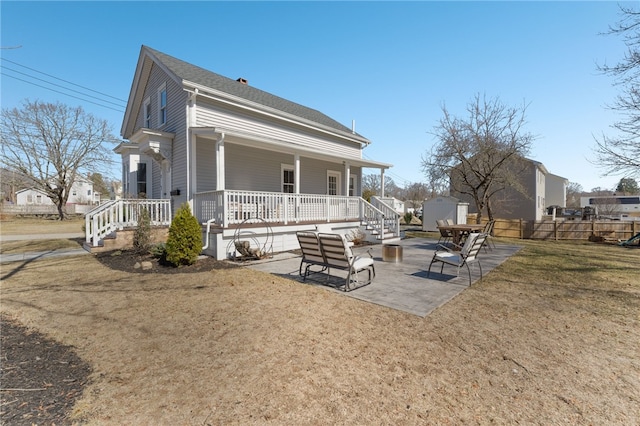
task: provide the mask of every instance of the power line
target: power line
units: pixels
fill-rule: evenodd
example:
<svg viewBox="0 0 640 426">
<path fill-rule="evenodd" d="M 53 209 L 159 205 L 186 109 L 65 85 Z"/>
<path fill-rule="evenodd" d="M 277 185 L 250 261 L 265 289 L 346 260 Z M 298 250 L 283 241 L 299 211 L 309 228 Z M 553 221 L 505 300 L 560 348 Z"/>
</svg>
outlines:
<svg viewBox="0 0 640 426">
<path fill-rule="evenodd" d="M 82 98 L 47 87 L 10 75 L 0 71 L 0 74 L 29 84 L 61 94 L 67 96 L 77 99 L 99 106 L 119 112 L 124 112 L 123 108 L 118 109 Z"/>
<path fill-rule="evenodd" d="M 0 65 L 0 67 L 5 69 L 28 77 L 54 86 L 59 87 L 72 92 L 95 99 L 99 100 L 99 101 L 107 103 L 121 107 L 123 107 L 123 105 L 104 99 L 88 94 L 79 91 L 39 78 L 5 66 Z M 11 77 L 10 75 L 4 74 L 5 75 Z"/>
<path fill-rule="evenodd" d="M 38 73 L 54 79 L 59 80 L 64 82 L 98 94 L 126 103 L 127 101 L 107 94 L 102 92 L 97 91 L 86 87 L 60 78 L 43 72 L 4 58 L 0 58 L 3 60 L 11 63 Z"/>
<path fill-rule="evenodd" d="M 384 173 L 387 174 L 397 179 L 402 182 L 405 185 L 409 183 L 414 183 L 414 182 L 408 179 L 406 179 L 388 170 L 388 171 Z M 363 157 L 366 159 L 371 160 L 373 160 L 367 156 L 367 155 L 363 153 Z"/>
</svg>

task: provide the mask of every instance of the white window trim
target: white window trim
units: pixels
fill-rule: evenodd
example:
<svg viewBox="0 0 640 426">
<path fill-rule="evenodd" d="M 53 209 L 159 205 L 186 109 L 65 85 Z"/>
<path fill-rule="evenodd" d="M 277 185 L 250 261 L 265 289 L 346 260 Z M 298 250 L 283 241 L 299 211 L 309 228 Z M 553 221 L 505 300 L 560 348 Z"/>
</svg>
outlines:
<svg viewBox="0 0 640 426">
<path fill-rule="evenodd" d="M 336 194 L 334 194 L 338 196 L 342 195 L 342 174 L 340 171 L 328 170 L 327 171 L 326 189 L 327 195 L 331 195 L 329 193 L 329 178 L 334 175 L 337 179 L 336 184 Z"/>
<path fill-rule="evenodd" d="M 151 107 L 150 109 L 151 103 L 151 98 L 149 97 L 144 101 L 143 108 L 143 119 L 144 125 L 143 127 L 147 128 L 151 128 Z"/>
<path fill-rule="evenodd" d="M 293 165 L 287 164 L 281 164 L 281 170 L 280 175 L 281 183 L 280 188 L 281 192 L 284 192 L 284 184 L 285 186 L 284 177 L 284 171 L 292 171 L 294 180 L 291 184 L 293 187 L 292 193 L 296 192 L 295 191 L 295 185 L 297 177 L 296 178 L 295 172 L 295 168 Z"/>
<path fill-rule="evenodd" d="M 158 116 L 158 127 L 162 127 L 167 123 L 168 113 L 167 109 L 168 107 L 168 95 L 166 92 L 166 83 L 163 83 L 158 89 L 157 94 Z M 164 108 L 162 107 L 161 100 L 162 96 L 162 92 L 165 92 L 165 100 L 166 102 Z M 164 122 L 163 119 L 163 109 L 164 111 Z"/>
<path fill-rule="evenodd" d="M 353 180 L 353 194 L 347 194 L 350 196 L 356 196 L 357 192 L 358 194 L 357 187 L 358 180 L 357 179 L 357 175 L 353 174 L 350 174 L 349 179 L 352 180 Z M 349 188 L 347 189 L 351 190 L 351 182 L 349 182 Z"/>
<path fill-rule="evenodd" d="M 147 198 L 151 198 L 152 190 L 151 182 L 152 174 L 152 170 L 151 169 L 152 165 L 150 161 L 142 160 L 138 160 L 140 161 L 136 161 L 135 174 L 135 191 L 132 195 L 139 196 L 138 187 L 138 183 L 141 181 L 138 181 L 137 176 L 138 164 L 145 164 L 146 166 L 145 178 L 146 188 L 146 192 L 145 194 Z"/>
</svg>

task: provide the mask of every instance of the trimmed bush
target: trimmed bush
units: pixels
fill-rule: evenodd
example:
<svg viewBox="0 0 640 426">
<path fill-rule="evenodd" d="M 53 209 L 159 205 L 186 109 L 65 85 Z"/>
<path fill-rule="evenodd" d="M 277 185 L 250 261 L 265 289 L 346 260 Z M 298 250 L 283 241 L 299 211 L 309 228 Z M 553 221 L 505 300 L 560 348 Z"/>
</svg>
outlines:
<svg viewBox="0 0 640 426">
<path fill-rule="evenodd" d="M 138 225 L 134 232 L 133 239 L 133 243 L 134 251 L 139 254 L 147 254 L 151 245 L 151 232 L 150 215 L 148 209 L 143 206 L 140 210 L 138 220 Z"/>
<path fill-rule="evenodd" d="M 166 245 L 166 260 L 175 266 L 188 265 L 195 263 L 202 249 L 202 233 L 200 225 L 197 220 L 192 214 L 188 203 L 184 203 L 177 211 L 169 229 L 169 233 Z"/>
<path fill-rule="evenodd" d="M 410 225 L 413 219 L 413 214 L 410 212 L 408 212 L 404 214 L 404 221 L 406 225 Z"/>
</svg>

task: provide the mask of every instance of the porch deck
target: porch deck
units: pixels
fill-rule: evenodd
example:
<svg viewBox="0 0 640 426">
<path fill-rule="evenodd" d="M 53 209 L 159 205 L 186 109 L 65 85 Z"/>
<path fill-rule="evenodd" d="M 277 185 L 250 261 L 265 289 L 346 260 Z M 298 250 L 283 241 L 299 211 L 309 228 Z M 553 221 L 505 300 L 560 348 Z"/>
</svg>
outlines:
<svg viewBox="0 0 640 426">
<path fill-rule="evenodd" d="M 427 269 L 437 245 L 437 240 L 418 238 L 410 238 L 399 241 L 403 248 L 403 261 L 399 263 L 383 262 L 381 245 L 354 248 L 355 254 L 359 254 L 371 248 L 375 261 L 376 277 L 370 285 L 348 292 L 343 292 L 330 286 L 344 282 L 344 279 L 334 277 L 329 281 L 329 285 L 325 284 L 326 274 L 312 274 L 305 283 L 321 286 L 331 291 L 335 291 L 346 296 L 424 317 L 453 298 L 468 287 L 468 276 L 465 268 L 457 278 L 454 267 L 445 267 L 443 274 L 439 274 L 439 267 L 431 271 L 431 275 L 427 279 Z M 247 267 L 302 282 L 298 272 L 300 256 L 289 252 L 276 254 L 273 258 L 245 263 Z M 484 276 L 519 250 L 519 246 L 507 245 L 498 243 L 495 249 L 481 252 L 479 257 Z M 475 266 L 471 268 L 473 284 L 480 279 L 479 269 Z M 339 271 L 335 271 L 335 275 L 340 277 Z"/>
</svg>

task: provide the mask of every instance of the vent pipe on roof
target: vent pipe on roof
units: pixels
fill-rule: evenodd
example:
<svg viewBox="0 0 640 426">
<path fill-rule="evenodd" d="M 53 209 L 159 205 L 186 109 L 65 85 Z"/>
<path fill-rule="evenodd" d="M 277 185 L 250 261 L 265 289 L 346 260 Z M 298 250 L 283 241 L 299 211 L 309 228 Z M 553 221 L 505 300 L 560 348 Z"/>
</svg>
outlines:
<svg viewBox="0 0 640 426">
<path fill-rule="evenodd" d="M 248 85 L 248 81 L 244 78 L 241 77 L 236 80 L 236 81 L 242 83 L 240 84 Z"/>
<path fill-rule="evenodd" d="M 355 120 L 352 120 L 352 133 L 354 134 L 356 133 L 355 128 Z"/>
</svg>

